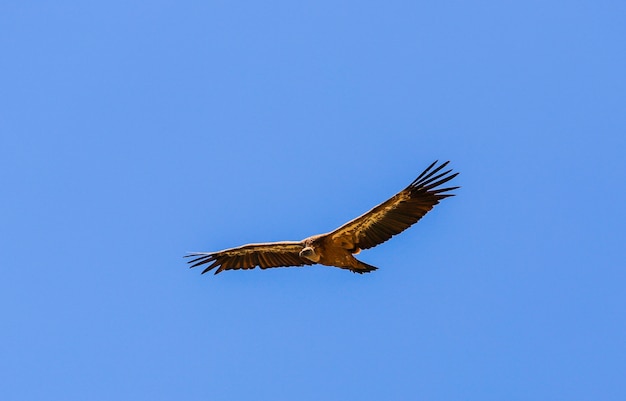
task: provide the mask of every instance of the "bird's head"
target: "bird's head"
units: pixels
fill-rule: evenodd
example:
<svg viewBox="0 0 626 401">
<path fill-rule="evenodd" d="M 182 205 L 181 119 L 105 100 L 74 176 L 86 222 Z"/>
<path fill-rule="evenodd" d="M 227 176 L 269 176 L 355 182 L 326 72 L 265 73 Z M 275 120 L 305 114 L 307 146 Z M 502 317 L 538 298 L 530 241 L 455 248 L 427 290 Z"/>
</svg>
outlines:
<svg viewBox="0 0 626 401">
<path fill-rule="evenodd" d="M 313 262 L 318 262 L 320 258 L 320 255 L 316 253 L 314 249 L 311 247 L 306 247 L 302 249 L 302 250 L 299 254 L 300 257 L 307 259 Z"/>
</svg>

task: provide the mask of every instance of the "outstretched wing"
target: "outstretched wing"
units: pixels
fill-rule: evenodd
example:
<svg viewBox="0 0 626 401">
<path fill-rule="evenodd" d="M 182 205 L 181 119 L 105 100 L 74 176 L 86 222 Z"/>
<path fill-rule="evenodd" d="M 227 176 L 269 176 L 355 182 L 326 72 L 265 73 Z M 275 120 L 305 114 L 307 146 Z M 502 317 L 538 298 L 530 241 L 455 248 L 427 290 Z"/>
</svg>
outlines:
<svg viewBox="0 0 626 401">
<path fill-rule="evenodd" d="M 347 223 L 328 234 L 332 241 L 346 248 L 356 251 L 373 247 L 388 240 L 393 236 L 400 233 L 415 223 L 443 199 L 455 195 L 446 193 L 459 187 L 438 188 L 459 174 L 450 174 L 451 170 L 440 172 L 449 162 L 444 163 L 436 167 L 437 161 L 435 161 L 406 188 L 391 198 L 364 214 Z"/>
<path fill-rule="evenodd" d="M 189 267 L 194 267 L 210 263 L 203 271 L 202 274 L 217 267 L 215 274 L 225 270 L 248 269 L 252 269 L 258 266 L 262 269 L 277 267 L 310 265 L 314 263 L 299 257 L 299 253 L 303 248 L 303 244 L 299 242 L 284 241 L 286 242 L 280 242 L 253 244 L 249 244 L 238 247 L 210 253 L 192 253 L 185 256 L 195 258 L 187 262 L 193 264 Z"/>
</svg>

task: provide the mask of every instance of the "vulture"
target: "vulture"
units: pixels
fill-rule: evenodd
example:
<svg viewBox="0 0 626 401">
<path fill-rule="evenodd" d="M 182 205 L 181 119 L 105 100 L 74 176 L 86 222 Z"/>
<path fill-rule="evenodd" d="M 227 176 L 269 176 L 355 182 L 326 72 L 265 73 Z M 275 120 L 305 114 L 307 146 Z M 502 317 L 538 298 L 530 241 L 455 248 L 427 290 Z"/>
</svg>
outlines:
<svg viewBox="0 0 626 401">
<path fill-rule="evenodd" d="M 353 257 L 362 250 L 371 248 L 388 240 L 393 236 L 402 232 L 415 223 L 443 199 L 455 195 L 449 192 L 460 187 L 440 187 L 455 177 L 458 173 L 451 174 L 451 169 L 442 172 L 449 162 L 438 165 L 436 160 L 404 189 L 389 199 L 362 215 L 348 222 L 331 232 L 312 236 L 300 241 L 287 241 L 249 244 L 216 252 L 207 252 L 191 253 L 185 256 L 193 258 L 188 262 L 193 267 L 207 265 L 202 272 L 203 274 L 216 268 L 215 274 L 227 270 L 252 269 L 258 266 L 262 269 L 278 267 L 299 266 L 319 264 L 337 267 L 361 274 L 378 269 Z"/>
</svg>

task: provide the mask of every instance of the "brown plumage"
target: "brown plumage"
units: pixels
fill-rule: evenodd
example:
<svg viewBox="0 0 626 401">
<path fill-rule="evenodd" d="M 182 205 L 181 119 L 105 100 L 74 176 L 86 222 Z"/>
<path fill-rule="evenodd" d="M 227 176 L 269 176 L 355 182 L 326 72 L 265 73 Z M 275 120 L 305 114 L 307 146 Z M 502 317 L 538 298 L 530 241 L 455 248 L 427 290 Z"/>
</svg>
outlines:
<svg viewBox="0 0 626 401">
<path fill-rule="evenodd" d="M 444 163 L 436 167 L 437 160 L 425 170 L 407 187 L 386 201 L 329 233 L 312 236 L 300 241 L 292 241 L 252 244 L 210 253 L 193 253 L 185 256 L 194 258 L 189 261 L 192 267 L 208 264 L 202 273 L 217 268 L 215 275 L 225 270 L 252 269 L 258 266 L 263 269 L 274 267 L 313 265 L 317 263 L 347 269 L 357 273 L 369 272 L 378 269 L 358 260 L 351 255 L 384 242 L 414 224 L 443 199 L 454 195 L 447 192 L 460 187 L 438 188 L 459 174 L 450 174 L 451 170 L 440 172 L 449 162 Z"/>
</svg>

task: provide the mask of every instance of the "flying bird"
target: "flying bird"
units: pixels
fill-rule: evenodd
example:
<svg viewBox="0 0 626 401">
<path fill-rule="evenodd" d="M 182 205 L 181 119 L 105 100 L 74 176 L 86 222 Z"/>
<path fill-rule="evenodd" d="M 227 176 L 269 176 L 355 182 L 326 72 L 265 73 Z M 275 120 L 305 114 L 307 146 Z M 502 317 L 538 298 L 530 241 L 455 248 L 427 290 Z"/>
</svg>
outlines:
<svg viewBox="0 0 626 401">
<path fill-rule="evenodd" d="M 443 163 L 436 167 L 437 160 L 427 168 L 407 187 L 389 199 L 362 215 L 350 221 L 331 232 L 312 236 L 300 241 L 287 241 L 249 244 L 216 252 L 202 253 L 192 253 L 185 256 L 194 258 L 188 262 L 193 267 L 208 264 L 201 274 L 216 268 L 215 275 L 225 270 L 252 269 L 258 266 L 262 269 L 277 267 L 300 266 L 318 264 L 337 267 L 361 274 L 378 269 L 357 259 L 353 255 L 382 243 L 414 224 L 443 199 L 455 195 L 448 192 L 460 187 L 439 188 L 445 183 L 456 177 L 458 173 L 450 174 L 452 169 L 441 172 L 450 162 Z"/>
</svg>

